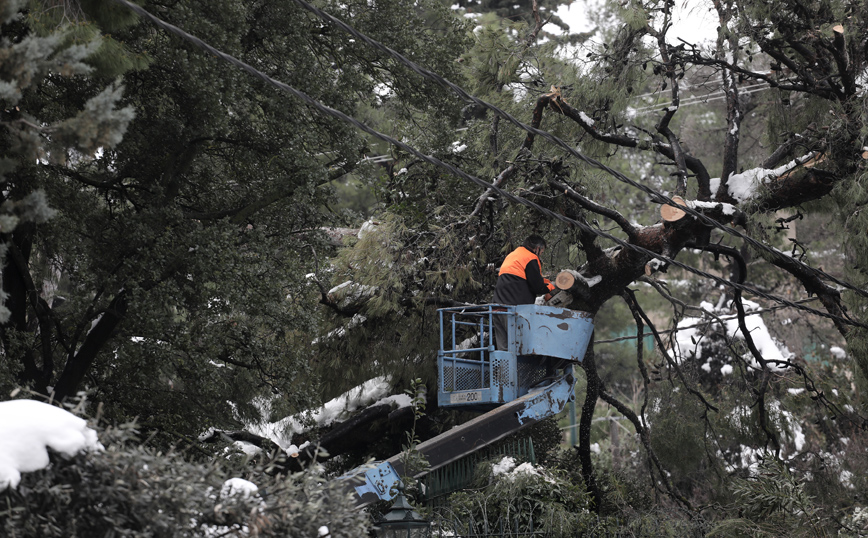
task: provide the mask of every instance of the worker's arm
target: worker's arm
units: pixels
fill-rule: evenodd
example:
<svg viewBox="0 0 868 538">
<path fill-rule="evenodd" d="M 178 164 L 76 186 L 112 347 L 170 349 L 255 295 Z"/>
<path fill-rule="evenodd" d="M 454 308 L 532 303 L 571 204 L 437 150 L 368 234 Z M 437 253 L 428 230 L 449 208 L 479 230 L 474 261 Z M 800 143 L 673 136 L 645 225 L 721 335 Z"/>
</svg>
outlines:
<svg viewBox="0 0 868 538">
<path fill-rule="evenodd" d="M 533 294 L 539 296 L 554 290 L 554 286 L 546 279 L 544 279 L 541 273 L 539 264 L 535 258 L 529 262 L 525 268 L 525 276 L 529 287 Z"/>
</svg>

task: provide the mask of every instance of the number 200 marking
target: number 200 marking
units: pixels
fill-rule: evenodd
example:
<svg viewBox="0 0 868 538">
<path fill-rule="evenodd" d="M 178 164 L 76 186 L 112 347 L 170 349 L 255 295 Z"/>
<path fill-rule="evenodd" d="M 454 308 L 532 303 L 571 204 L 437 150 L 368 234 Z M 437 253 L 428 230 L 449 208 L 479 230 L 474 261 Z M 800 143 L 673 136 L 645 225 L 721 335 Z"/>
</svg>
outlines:
<svg viewBox="0 0 868 538">
<path fill-rule="evenodd" d="M 481 391 L 474 391 L 470 392 L 454 393 L 450 395 L 450 403 L 455 403 L 476 402 L 481 401 L 482 397 Z"/>
</svg>

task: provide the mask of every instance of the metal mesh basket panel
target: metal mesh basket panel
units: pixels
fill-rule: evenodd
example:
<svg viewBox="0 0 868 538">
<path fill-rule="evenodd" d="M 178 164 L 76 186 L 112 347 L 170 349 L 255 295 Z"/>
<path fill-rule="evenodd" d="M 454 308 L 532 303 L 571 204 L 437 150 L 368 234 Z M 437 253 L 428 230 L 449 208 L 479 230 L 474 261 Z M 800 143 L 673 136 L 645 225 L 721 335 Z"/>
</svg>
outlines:
<svg viewBox="0 0 868 538">
<path fill-rule="evenodd" d="M 518 365 L 518 374 L 519 384 L 526 387 L 533 386 L 547 376 L 547 370 L 545 366 L 537 362 L 527 362 L 521 361 Z"/>
<path fill-rule="evenodd" d="M 492 362 L 494 382 L 496 386 L 506 386 L 509 384 L 511 376 L 510 365 L 509 360 L 503 359 L 494 359 Z"/>
<path fill-rule="evenodd" d="M 448 392 L 486 388 L 489 386 L 488 380 L 487 367 L 483 376 L 483 363 L 477 364 L 445 364 L 443 369 L 444 379 L 444 390 Z"/>
</svg>

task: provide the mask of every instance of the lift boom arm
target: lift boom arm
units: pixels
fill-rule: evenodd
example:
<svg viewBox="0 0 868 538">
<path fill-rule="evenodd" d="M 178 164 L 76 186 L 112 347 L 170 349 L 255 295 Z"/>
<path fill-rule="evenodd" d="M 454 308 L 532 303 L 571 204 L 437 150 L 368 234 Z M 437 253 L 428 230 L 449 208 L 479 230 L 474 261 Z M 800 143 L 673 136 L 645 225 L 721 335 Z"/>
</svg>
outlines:
<svg viewBox="0 0 868 538">
<path fill-rule="evenodd" d="M 427 459 L 429 467 L 422 472 L 416 474 L 416 478 L 474 452 L 543 419 L 556 415 L 574 398 L 573 387 L 575 382 L 570 367 L 562 377 L 543 389 L 534 391 L 494 409 L 418 445 L 415 450 Z M 395 494 L 393 488 L 405 473 L 403 454 L 399 454 L 373 466 L 363 467 L 341 477 L 360 496 L 358 505 L 363 506 L 379 500 L 390 500 Z"/>
</svg>

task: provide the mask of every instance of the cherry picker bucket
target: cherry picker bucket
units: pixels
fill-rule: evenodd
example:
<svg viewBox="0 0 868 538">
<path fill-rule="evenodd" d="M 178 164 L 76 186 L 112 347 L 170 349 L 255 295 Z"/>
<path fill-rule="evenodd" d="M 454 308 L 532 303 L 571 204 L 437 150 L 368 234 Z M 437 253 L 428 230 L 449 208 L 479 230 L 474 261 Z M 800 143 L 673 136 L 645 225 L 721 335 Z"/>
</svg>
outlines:
<svg viewBox="0 0 868 538">
<path fill-rule="evenodd" d="M 547 380 L 554 382 L 559 370 L 580 362 L 583 358 L 593 331 L 593 321 L 589 313 L 561 308 L 538 305 L 505 305 L 492 304 L 466 307 L 455 307 L 440 309 L 440 348 L 438 352 L 438 404 L 445 407 L 460 406 L 482 409 L 490 409 L 520 397 Z M 503 320 L 507 336 L 506 349 L 497 350 L 494 328 L 497 317 Z"/>
</svg>

